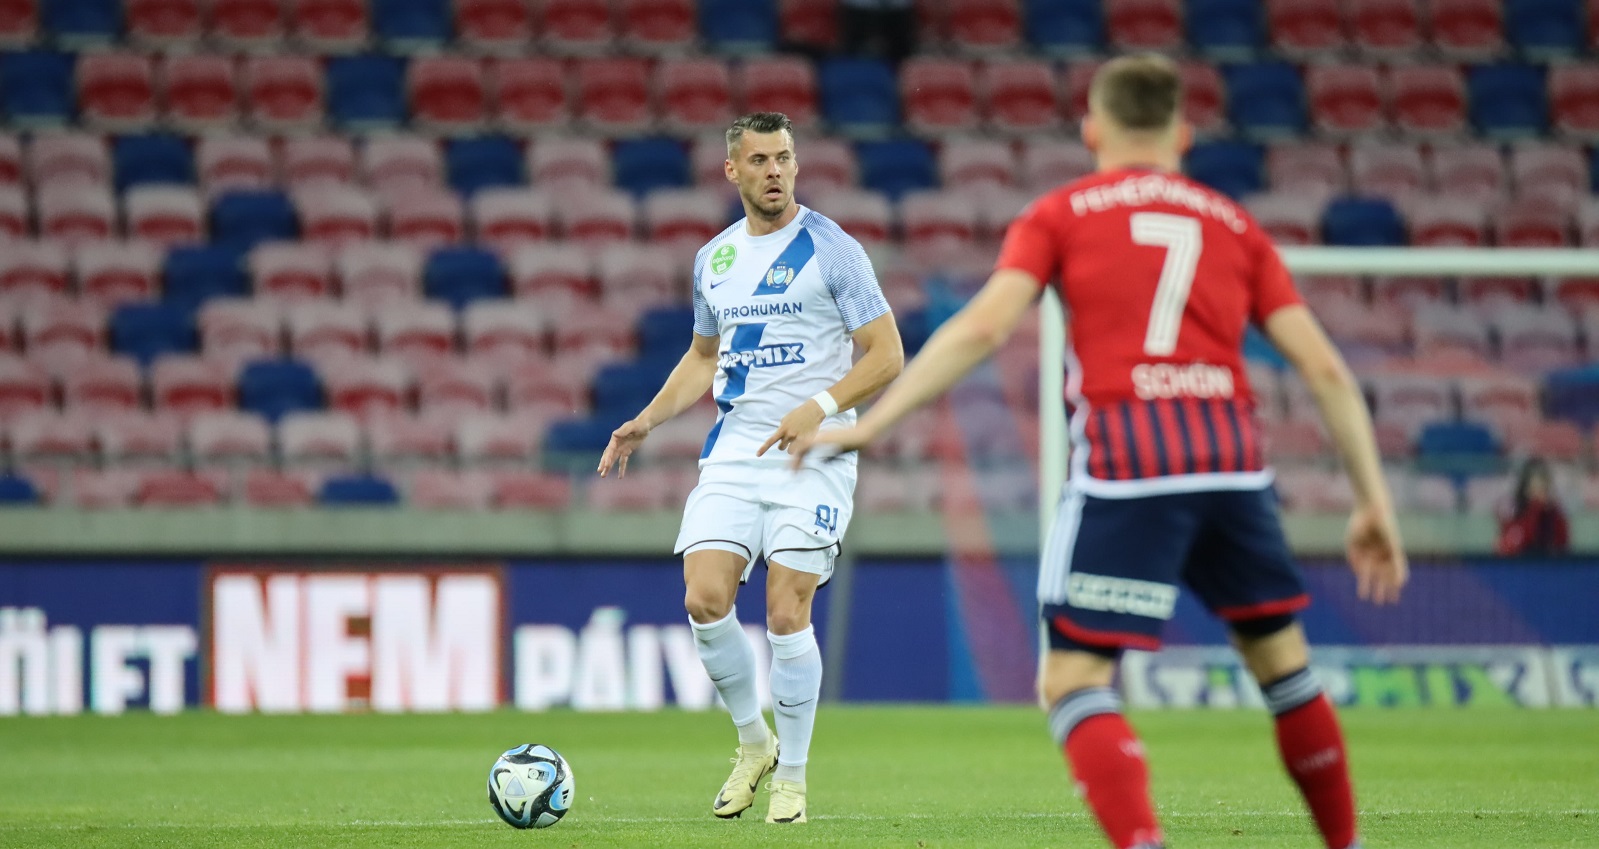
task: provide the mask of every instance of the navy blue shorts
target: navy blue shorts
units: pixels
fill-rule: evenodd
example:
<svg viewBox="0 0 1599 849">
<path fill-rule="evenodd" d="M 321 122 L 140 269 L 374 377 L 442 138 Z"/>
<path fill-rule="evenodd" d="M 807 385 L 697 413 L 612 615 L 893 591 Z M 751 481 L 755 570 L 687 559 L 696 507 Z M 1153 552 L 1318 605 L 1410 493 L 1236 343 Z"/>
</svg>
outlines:
<svg viewBox="0 0 1599 849">
<path fill-rule="evenodd" d="M 1235 622 L 1293 613 L 1309 605 L 1304 583 L 1290 553 L 1277 515 L 1275 491 L 1269 487 L 1251 490 L 1213 490 L 1122 498 L 1103 498 L 1068 491 L 1044 554 L 1039 583 L 1040 609 L 1052 648 L 1159 649 L 1163 627 L 1174 611 L 1180 583 L 1187 586 L 1208 609 L 1225 621 Z"/>
</svg>

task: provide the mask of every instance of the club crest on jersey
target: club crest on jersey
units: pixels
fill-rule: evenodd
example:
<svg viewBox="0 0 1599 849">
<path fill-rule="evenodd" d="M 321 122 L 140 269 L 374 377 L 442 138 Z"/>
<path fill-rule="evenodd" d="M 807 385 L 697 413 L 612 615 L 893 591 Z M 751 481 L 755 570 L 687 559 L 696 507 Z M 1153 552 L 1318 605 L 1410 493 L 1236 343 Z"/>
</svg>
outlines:
<svg viewBox="0 0 1599 849">
<path fill-rule="evenodd" d="M 792 283 L 795 276 L 794 270 L 784 263 L 780 262 L 775 264 L 768 270 L 765 280 L 766 286 L 772 289 L 780 291 L 785 289 Z"/>
</svg>

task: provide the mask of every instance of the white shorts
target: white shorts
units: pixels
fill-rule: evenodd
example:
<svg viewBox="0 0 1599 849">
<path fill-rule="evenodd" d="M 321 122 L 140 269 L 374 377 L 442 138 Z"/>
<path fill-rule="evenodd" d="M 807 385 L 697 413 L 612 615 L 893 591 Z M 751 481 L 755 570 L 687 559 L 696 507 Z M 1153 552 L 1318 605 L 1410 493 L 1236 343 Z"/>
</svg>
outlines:
<svg viewBox="0 0 1599 849">
<path fill-rule="evenodd" d="M 768 464 L 718 463 L 703 467 L 698 485 L 690 492 L 674 552 L 681 555 L 705 549 L 729 551 L 748 559 L 740 581 L 747 581 L 756 560 L 762 556 L 785 567 L 821 576 L 823 584 L 829 579 L 852 513 L 856 472 L 855 463 L 835 461 L 793 473 L 785 466 Z"/>
</svg>

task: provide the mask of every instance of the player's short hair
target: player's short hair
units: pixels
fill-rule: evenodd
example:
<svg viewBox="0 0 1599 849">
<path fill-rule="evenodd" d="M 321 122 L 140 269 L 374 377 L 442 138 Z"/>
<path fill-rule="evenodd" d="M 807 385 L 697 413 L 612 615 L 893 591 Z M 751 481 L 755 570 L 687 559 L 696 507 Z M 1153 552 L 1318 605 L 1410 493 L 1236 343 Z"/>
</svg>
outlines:
<svg viewBox="0 0 1599 849">
<path fill-rule="evenodd" d="M 1159 131 L 1170 127 L 1177 116 L 1182 94 L 1181 80 L 1176 65 L 1168 58 L 1153 53 L 1119 57 L 1108 62 L 1096 72 L 1091 84 L 1089 101 L 1119 127 L 1132 131 Z"/>
<path fill-rule="evenodd" d="M 755 112 L 741 116 L 733 122 L 726 132 L 726 140 L 730 159 L 745 132 L 768 133 L 783 131 L 788 133 L 791 142 L 793 138 L 793 128 L 791 120 L 783 112 Z"/>
</svg>

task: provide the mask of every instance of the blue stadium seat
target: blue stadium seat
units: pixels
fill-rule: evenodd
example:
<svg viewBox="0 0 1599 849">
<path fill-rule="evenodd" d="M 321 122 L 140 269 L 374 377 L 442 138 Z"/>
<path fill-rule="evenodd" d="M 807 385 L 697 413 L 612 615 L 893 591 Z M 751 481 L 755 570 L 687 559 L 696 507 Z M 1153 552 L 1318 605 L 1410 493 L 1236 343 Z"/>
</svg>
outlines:
<svg viewBox="0 0 1599 849">
<path fill-rule="evenodd" d="M 0 55 L 0 97 L 3 101 L 5 117 L 14 122 L 34 125 L 63 123 L 71 119 L 74 111 L 75 95 L 73 84 L 74 57 L 70 54 L 44 50 Z"/>
<path fill-rule="evenodd" d="M 250 289 L 244 262 L 244 251 L 238 248 L 219 245 L 191 245 L 173 247 L 166 256 L 163 269 L 163 299 L 168 304 L 191 314 L 208 299 L 223 297 L 249 297 Z"/>
<path fill-rule="evenodd" d="M 925 309 L 914 309 L 895 316 L 901 336 L 904 352 L 906 357 L 914 356 L 926 342 L 931 334 Z"/>
<path fill-rule="evenodd" d="M 143 183 L 193 183 L 195 179 L 193 156 L 188 144 L 182 137 L 162 133 L 143 136 L 127 136 L 116 139 L 113 148 L 114 169 L 116 186 L 119 192 L 126 191 L 129 187 Z"/>
<path fill-rule="evenodd" d="M 38 5 L 40 26 L 43 31 L 54 34 L 60 43 L 70 46 L 108 42 L 117 38 L 122 26 L 122 2 L 118 0 L 42 0 Z"/>
<path fill-rule="evenodd" d="M 896 78 L 891 67 L 885 62 L 870 59 L 836 58 L 822 61 L 819 72 L 819 88 L 824 116 L 838 132 L 851 135 L 885 135 L 899 124 L 900 108 Z"/>
<path fill-rule="evenodd" d="M 894 141 L 863 142 L 856 145 L 861 187 L 883 192 L 896 200 L 907 191 L 936 187 L 938 183 L 935 159 L 929 145 L 917 140 L 892 140 Z"/>
<path fill-rule="evenodd" d="M 655 308 L 645 312 L 638 322 L 639 357 L 646 360 L 661 359 L 670 361 L 680 356 L 690 343 L 694 326 L 694 312 L 690 305 Z"/>
<path fill-rule="evenodd" d="M 1386 200 L 1373 198 L 1338 198 L 1328 203 L 1322 220 L 1323 240 L 1327 245 L 1365 247 L 1388 246 L 1402 246 L 1406 244 L 1406 231 L 1404 223 L 1395 207 Z"/>
<path fill-rule="evenodd" d="M 1307 105 L 1303 82 L 1297 69 L 1286 63 L 1271 62 L 1227 67 L 1223 71 L 1228 95 L 1228 114 L 1233 124 L 1245 135 L 1257 138 L 1297 136 L 1305 131 L 1307 120 Z"/>
<path fill-rule="evenodd" d="M 657 394 L 676 362 L 676 358 L 660 359 L 640 358 L 637 362 L 612 364 L 601 368 L 592 382 L 594 418 L 601 421 L 614 421 L 613 427 L 633 417 Z"/>
<path fill-rule="evenodd" d="M 614 421 L 598 417 L 590 418 L 562 420 L 551 425 L 545 436 L 544 445 L 544 454 L 553 461 L 552 466 L 558 468 L 566 465 L 560 460 L 580 459 L 571 455 L 582 455 L 581 461 L 585 463 L 592 458 L 586 455 L 602 452 L 609 442 L 611 434 L 624 420 Z M 636 410 L 627 415 L 636 414 Z"/>
<path fill-rule="evenodd" d="M 1542 67 L 1505 64 L 1471 68 L 1468 73 L 1469 113 L 1474 126 L 1483 134 L 1494 137 L 1519 136 L 1535 136 L 1544 132 L 1548 123 L 1548 110 L 1544 73 Z"/>
<path fill-rule="evenodd" d="M 428 259 L 424 271 L 424 287 L 427 298 L 445 301 L 458 310 L 475 300 L 506 297 L 506 272 L 496 254 L 487 250 L 469 247 L 452 247 L 435 250 Z"/>
<path fill-rule="evenodd" d="M 11 506 L 23 506 L 35 504 L 40 500 L 38 491 L 29 479 L 9 473 L 0 476 L 0 504 Z"/>
<path fill-rule="evenodd" d="M 446 147 L 446 166 L 450 184 L 459 193 L 470 196 L 483 187 L 524 185 L 523 156 L 520 148 L 513 139 L 497 136 L 451 140 Z"/>
<path fill-rule="evenodd" d="M 775 47 L 778 24 L 776 4 L 773 0 L 699 0 L 699 34 L 713 47 L 720 50 L 752 53 L 767 52 Z"/>
<path fill-rule="evenodd" d="M 1264 23 L 1260 3 L 1255 0 L 1191 0 L 1186 5 L 1185 15 L 1189 42 L 1201 52 L 1213 57 L 1249 57 L 1264 43 Z"/>
<path fill-rule="evenodd" d="M 247 250 L 262 241 L 293 240 L 298 235 L 298 222 L 295 209 L 289 198 L 283 192 L 267 190 L 263 191 L 236 191 L 223 194 L 212 203 L 210 214 L 210 231 L 213 242 Z"/>
<path fill-rule="evenodd" d="M 394 505 L 399 503 L 399 494 L 394 485 L 386 478 L 370 475 L 348 475 L 331 477 L 324 481 L 320 489 L 318 499 L 321 504 L 327 506 L 337 506 Z"/>
<path fill-rule="evenodd" d="M 1025 31 L 1030 40 L 1043 52 L 1058 55 L 1080 55 L 1097 51 L 1104 43 L 1104 24 L 1099 0 L 1027 0 L 1025 12 Z"/>
<path fill-rule="evenodd" d="M 362 55 L 337 57 L 329 61 L 327 67 L 327 100 L 329 112 L 336 124 L 345 129 L 398 126 L 404 123 L 407 114 L 404 86 L 405 62 L 398 57 Z"/>
<path fill-rule="evenodd" d="M 280 360 L 266 360 L 249 363 L 240 372 L 238 383 L 239 407 L 245 411 L 254 412 L 275 423 L 284 415 L 291 412 L 322 409 L 323 393 L 318 377 L 309 365 L 295 360 Z"/>
<path fill-rule="evenodd" d="M 1500 447 L 1492 432 L 1483 425 L 1469 421 L 1429 423 L 1421 431 L 1416 442 L 1416 466 L 1418 472 L 1450 475 L 1458 478 L 1494 471 L 1500 463 Z"/>
<path fill-rule="evenodd" d="M 1504 24 L 1506 40 L 1528 57 L 1543 58 L 1568 56 L 1582 52 L 1584 30 L 1581 0 L 1507 0 L 1504 11 Z"/>
<path fill-rule="evenodd" d="M 1548 415 L 1552 418 L 1571 419 L 1586 429 L 1599 423 L 1599 363 L 1553 371 L 1546 377 L 1544 391 Z"/>
<path fill-rule="evenodd" d="M 374 34 L 391 48 L 406 50 L 422 49 L 443 44 L 452 37 L 451 5 L 445 0 L 371 0 L 371 17 Z"/>
<path fill-rule="evenodd" d="M 673 138 L 650 138 L 617 142 L 612 155 L 612 163 L 615 186 L 641 196 L 658 188 L 682 187 L 690 184 L 690 162 L 684 146 Z"/>
<path fill-rule="evenodd" d="M 1257 145 L 1239 142 L 1213 142 L 1196 145 L 1189 152 L 1184 162 L 1184 171 L 1191 178 L 1237 199 L 1262 190 L 1264 158 L 1262 149 Z"/>
<path fill-rule="evenodd" d="M 131 356 L 146 365 L 162 354 L 194 351 L 197 346 L 197 335 L 191 314 L 176 306 L 160 303 L 130 303 L 118 307 L 111 317 L 109 325 L 110 344 L 113 351 Z"/>
</svg>

